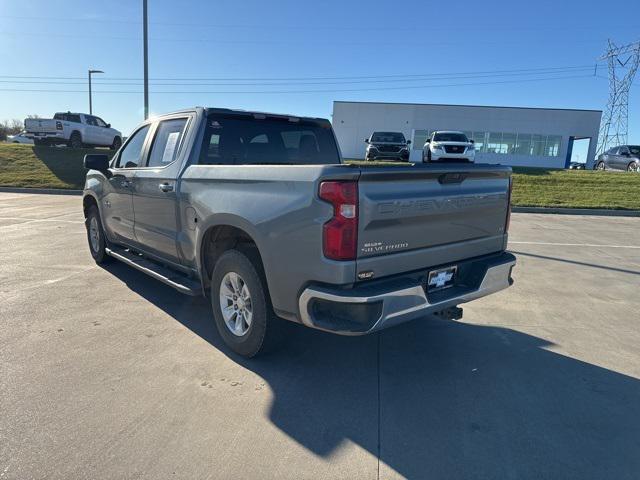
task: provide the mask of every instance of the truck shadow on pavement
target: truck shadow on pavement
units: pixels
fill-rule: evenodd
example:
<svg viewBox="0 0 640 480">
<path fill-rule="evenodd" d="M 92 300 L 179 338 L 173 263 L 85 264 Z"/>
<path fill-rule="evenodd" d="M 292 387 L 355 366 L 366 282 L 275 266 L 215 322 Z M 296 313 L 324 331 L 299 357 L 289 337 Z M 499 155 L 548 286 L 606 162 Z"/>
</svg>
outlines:
<svg viewBox="0 0 640 480">
<path fill-rule="evenodd" d="M 288 342 L 280 351 L 251 361 L 235 356 L 225 348 L 214 327 L 207 299 L 184 296 L 119 262 L 107 268 L 130 288 L 247 369 L 262 377 L 272 390 L 274 398 L 268 417 L 271 422 L 310 451 L 328 460 L 345 441 L 351 441 L 381 459 L 380 478 L 390 477 L 385 465 L 406 478 L 540 478 L 585 479 L 596 478 L 635 479 L 640 471 L 640 380 L 550 351 L 550 342 L 512 329 L 426 319 L 364 337 L 339 337 L 292 324 L 287 327 Z"/>
</svg>

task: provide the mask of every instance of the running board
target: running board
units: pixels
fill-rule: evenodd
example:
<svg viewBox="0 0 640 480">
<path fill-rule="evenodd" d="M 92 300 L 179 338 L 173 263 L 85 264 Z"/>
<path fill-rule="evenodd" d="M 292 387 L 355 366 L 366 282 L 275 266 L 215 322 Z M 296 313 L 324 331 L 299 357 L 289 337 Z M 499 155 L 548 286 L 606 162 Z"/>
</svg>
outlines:
<svg viewBox="0 0 640 480">
<path fill-rule="evenodd" d="M 184 294 L 195 296 L 202 295 L 202 289 L 199 282 L 168 268 L 167 268 L 147 259 L 140 255 L 125 249 L 117 249 L 105 248 L 106 253 L 112 257 L 135 268 L 140 271 L 160 281 Z"/>
</svg>

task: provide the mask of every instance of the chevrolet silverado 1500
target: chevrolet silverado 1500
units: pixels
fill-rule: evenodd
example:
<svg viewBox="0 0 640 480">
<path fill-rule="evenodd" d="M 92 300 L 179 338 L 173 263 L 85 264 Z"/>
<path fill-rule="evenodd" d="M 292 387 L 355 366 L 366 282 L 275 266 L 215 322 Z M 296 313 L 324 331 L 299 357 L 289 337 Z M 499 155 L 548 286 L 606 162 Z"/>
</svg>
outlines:
<svg viewBox="0 0 640 480">
<path fill-rule="evenodd" d="M 282 319 L 343 335 L 361 335 L 404 322 L 437 314 L 452 318 L 461 315 L 459 304 L 508 288 L 516 258 L 505 250 L 509 223 L 511 171 L 509 167 L 477 164 L 384 166 L 343 164 L 331 125 L 323 119 L 199 107 L 150 119 L 138 127 L 110 161 L 106 155 L 86 155 L 87 175 L 83 201 L 90 251 L 97 264 L 116 258 L 185 293 L 210 297 L 216 328 L 229 347 L 243 356 L 254 356 L 279 338 Z"/>
</svg>

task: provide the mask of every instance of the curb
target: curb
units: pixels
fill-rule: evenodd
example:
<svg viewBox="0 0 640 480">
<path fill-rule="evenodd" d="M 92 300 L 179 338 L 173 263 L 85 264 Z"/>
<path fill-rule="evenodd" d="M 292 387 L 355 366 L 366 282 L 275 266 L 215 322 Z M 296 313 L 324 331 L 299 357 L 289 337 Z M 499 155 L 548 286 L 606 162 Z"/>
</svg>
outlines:
<svg viewBox="0 0 640 480">
<path fill-rule="evenodd" d="M 81 190 L 62 189 L 42 188 L 36 188 L 14 187 L 4 187 L 0 186 L 0 192 L 13 193 L 21 193 L 42 194 L 65 195 L 82 195 L 83 191 Z"/>
<path fill-rule="evenodd" d="M 552 214 L 575 215 L 611 216 L 626 217 L 640 217 L 640 210 L 624 210 L 602 209 L 574 208 L 548 207 L 514 207 L 511 208 L 513 213 L 531 213 Z"/>
</svg>

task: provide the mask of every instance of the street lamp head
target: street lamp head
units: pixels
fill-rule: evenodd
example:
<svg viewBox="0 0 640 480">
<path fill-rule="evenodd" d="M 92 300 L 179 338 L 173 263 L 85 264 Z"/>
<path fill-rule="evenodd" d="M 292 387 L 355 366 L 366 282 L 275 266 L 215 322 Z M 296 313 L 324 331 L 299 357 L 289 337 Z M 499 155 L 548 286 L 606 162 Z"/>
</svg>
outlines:
<svg viewBox="0 0 640 480">
<path fill-rule="evenodd" d="M 95 70 L 89 69 L 89 73 L 91 74 L 96 73 L 104 73 L 104 71 L 99 70 Z"/>
</svg>

